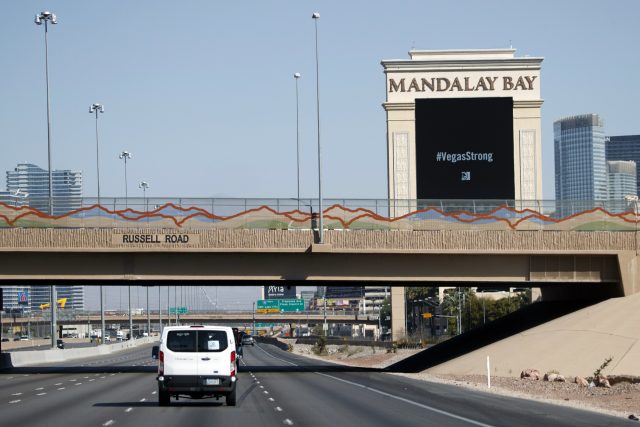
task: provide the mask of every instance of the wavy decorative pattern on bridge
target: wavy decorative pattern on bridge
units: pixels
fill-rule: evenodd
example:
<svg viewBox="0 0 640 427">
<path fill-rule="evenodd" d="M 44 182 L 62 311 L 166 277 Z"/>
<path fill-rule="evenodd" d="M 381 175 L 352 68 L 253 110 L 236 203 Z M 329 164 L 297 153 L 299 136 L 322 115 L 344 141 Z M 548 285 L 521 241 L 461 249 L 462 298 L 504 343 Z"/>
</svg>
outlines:
<svg viewBox="0 0 640 427">
<path fill-rule="evenodd" d="M 561 215 L 568 209 L 562 208 L 556 209 L 550 214 L 544 214 L 530 208 L 519 209 L 505 204 L 494 206 L 463 206 L 459 204 L 422 207 L 420 201 L 406 203 L 400 208 L 391 203 L 381 209 L 388 212 L 396 212 L 396 216 L 382 215 L 371 209 L 362 207 L 350 208 L 335 203 L 324 210 L 325 228 L 340 230 L 426 230 L 451 229 L 534 230 L 599 231 L 637 231 L 637 216 L 633 211 L 613 212 L 602 207 L 595 207 Z M 182 207 L 172 203 L 166 203 L 151 211 L 142 211 L 129 208 L 114 211 L 96 204 L 78 209 L 59 216 L 51 216 L 28 206 L 15 207 L 0 201 L 0 227 L 43 228 L 128 228 L 187 229 L 310 229 L 316 227 L 315 215 L 297 209 L 287 210 L 278 210 L 266 204 L 227 215 L 217 215 L 199 206 Z"/>
</svg>

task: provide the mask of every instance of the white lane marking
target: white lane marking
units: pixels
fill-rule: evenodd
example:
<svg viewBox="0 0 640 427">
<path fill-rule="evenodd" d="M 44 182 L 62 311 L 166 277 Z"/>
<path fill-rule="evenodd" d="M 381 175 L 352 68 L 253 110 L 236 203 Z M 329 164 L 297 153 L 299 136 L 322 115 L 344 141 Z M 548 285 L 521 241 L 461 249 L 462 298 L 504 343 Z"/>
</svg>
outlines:
<svg viewBox="0 0 640 427">
<path fill-rule="evenodd" d="M 102 425 L 105 427 L 109 426 L 113 424 L 114 424 L 114 420 L 110 420 L 106 422 Z"/>
<path fill-rule="evenodd" d="M 82 378 L 87 379 L 90 377 L 86 376 Z"/>
<path fill-rule="evenodd" d="M 275 401 L 274 398 L 270 397 L 269 396 L 269 401 L 274 402 Z"/>
<path fill-rule="evenodd" d="M 158 392 L 156 391 L 152 391 L 152 393 L 150 394 L 154 395 Z"/>
<path fill-rule="evenodd" d="M 67 381 L 71 382 L 75 382 L 78 380 L 76 379 L 71 379 Z"/>
<path fill-rule="evenodd" d="M 54 386 L 59 386 L 63 384 L 64 383 L 58 383 L 54 384 Z"/>
<path fill-rule="evenodd" d="M 44 389 L 44 387 L 41 387 L 34 389 L 34 391 L 40 391 Z"/>
<path fill-rule="evenodd" d="M 126 409 L 125 412 L 126 413 L 128 413 L 132 411 L 133 409 L 134 408 L 130 407 Z"/>
<path fill-rule="evenodd" d="M 42 392 L 42 393 L 35 394 L 38 396 L 46 395 L 47 393 L 46 392 Z"/>
<path fill-rule="evenodd" d="M 12 396 L 19 396 L 23 394 L 24 393 L 18 392 L 17 393 L 13 393 Z"/>
<path fill-rule="evenodd" d="M 89 379 L 89 382 L 91 382 L 95 381 L 95 379 Z"/>
<path fill-rule="evenodd" d="M 13 377 L 9 377 L 8 380 L 15 378 Z"/>
<path fill-rule="evenodd" d="M 446 416 L 478 426 L 483 427 L 494 427 L 494 426 L 477 421 L 461 416 L 423 404 L 398 396 L 361 384 L 346 380 L 319 372 L 314 372 L 314 374 L 318 375 L 338 381 L 358 387 L 381 395 L 387 397 L 409 404 Z M 294 366 L 299 366 L 299 365 L 280 358 L 269 353 L 260 347 L 257 347 L 271 357 Z"/>
<path fill-rule="evenodd" d="M 269 392 L 265 390 L 264 393 L 265 394 L 269 394 Z"/>
<path fill-rule="evenodd" d="M 79 383 L 79 382 L 75 384 L 76 386 L 81 385 L 83 384 L 81 383 Z"/>
<path fill-rule="evenodd" d="M 100 379 L 105 379 L 105 376 L 101 376 Z"/>
<path fill-rule="evenodd" d="M 275 408 L 276 411 L 281 412 L 284 410 L 282 408 L 278 406 L 278 407 Z"/>
<path fill-rule="evenodd" d="M 146 401 L 146 398 L 143 398 L 139 401 L 142 402 Z"/>
<path fill-rule="evenodd" d="M 294 424 L 293 421 L 290 420 L 290 419 L 286 419 L 282 422 L 287 425 L 292 425 Z"/>
<path fill-rule="evenodd" d="M 22 400 L 17 399 L 19 400 L 14 400 L 9 402 L 9 404 L 13 404 L 18 403 Z"/>
</svg>

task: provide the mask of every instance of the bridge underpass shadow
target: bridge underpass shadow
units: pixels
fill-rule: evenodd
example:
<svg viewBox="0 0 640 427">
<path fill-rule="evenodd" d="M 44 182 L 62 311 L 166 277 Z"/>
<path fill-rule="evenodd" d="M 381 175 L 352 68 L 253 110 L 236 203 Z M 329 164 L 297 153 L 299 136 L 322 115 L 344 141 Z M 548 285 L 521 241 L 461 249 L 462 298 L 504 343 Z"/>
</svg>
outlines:
<svg viewBox="0 0 640 427">
<path fill-rule="evenodd" d="M 388 372 L 413 373 L 420 372 L 427 369 L 514 335 L 601 301 L 600 300 L 569 301 L 537 302 L 508 315 L 433 346 L 388 367 L 384 370 Z"/>
<path fill-rule="evenodd" d="M 157 373 L 157 366 L 109 366 L 105 365 L 103 366 L 40 366 L 18 367 L 9 367 L 0 369 L 0 374 L 85 374 L 116 373 Z"/>
</svg>

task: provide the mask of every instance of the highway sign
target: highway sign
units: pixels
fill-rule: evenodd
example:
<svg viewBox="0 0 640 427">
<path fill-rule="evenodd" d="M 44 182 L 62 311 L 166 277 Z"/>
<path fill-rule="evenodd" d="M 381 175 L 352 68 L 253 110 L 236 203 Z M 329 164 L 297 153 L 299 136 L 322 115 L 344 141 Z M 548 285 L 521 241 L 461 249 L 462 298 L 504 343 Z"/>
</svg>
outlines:
<svg viewBox="0 0 640 427">
<path fill-rule="evenodd" d="M 186 307 L 169 307 L 169 315 L 182 314 L 187 314 L 188 312 L 188 308 Z M 176 312 L 177 310 L 177 314 Z"/>
<path fill-rule="evenodd" d="M 272 300 L 257 300 L 256 312 L 261 313 L 269 313 L 292 312 L 300 312 L 304 311 L 304 299 L 274 299 Z"/>
</svg>

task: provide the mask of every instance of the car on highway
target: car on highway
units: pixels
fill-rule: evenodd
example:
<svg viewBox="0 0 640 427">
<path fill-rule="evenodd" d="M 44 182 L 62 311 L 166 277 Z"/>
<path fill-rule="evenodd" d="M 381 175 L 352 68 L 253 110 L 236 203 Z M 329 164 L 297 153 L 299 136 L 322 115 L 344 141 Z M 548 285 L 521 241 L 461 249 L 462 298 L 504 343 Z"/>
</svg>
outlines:
<svg viewBox="0 0 640 427">
<path fill-rule="evenodd" d="M 158 347 L 157 345 L 152 347 L 152 358 L 154 359 L 158 359 L 159 353 L 159 345 Z"/>
<path fill-rule="evenodd" d="M 241 341 L 242 345 L 249 345 L 253 346 L 255 345 L 255 341 L 253 337 L 250 335 L 246 334 L 242 337 Z"/>
<path fill-rule="evenodd" d="M 29 336 L 25 335 L 21 336 L 20 335 L 19 341 L 28 341 L 30 340 Z"/>
<path fill-rule="evenodd" d="M 10 340 L 9 338 L 3 337 L 1 341 L 2 342 L 9 342 Z"/>
<path fill-rule="evenodd" d="M 56 341 L 57 347 L 59 349 L 63 349 L 65 348 L 65 344 L 63 340 L 61 339 L 57 339 L 57 343 Z"/>
<path fill-rule="evenodd" d="M 197 399 L 208 397 L 225 398 L 227 406 L 236 406 L 237 365 L 236 358 L 236 343 L 233 331 L 230 327 L 218 326 L 191 325 L 167 327 L 163 330 L 159 351 L 158 374 L 157 378 L 159 406 L 169 406 L 171 397 L 186 397 Z"/>
</svg>

